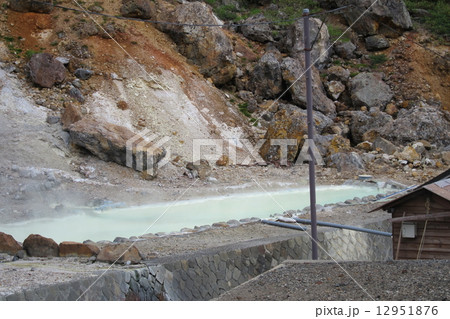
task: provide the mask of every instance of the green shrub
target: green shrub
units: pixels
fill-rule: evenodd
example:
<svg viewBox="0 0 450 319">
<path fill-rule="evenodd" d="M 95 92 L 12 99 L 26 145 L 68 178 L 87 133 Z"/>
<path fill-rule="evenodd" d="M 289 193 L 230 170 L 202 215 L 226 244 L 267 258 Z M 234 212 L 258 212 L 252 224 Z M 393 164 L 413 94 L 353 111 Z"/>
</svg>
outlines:
<svg viewBox="0 0 450 319">
<path fill-rule="evenodd" d="M 384 54 L 380 54 L 376 55 L 370 55 L 369 57 L 370 61 L 370 65 L 373 69 L 374 68 L 381 64 L 385 63 L 388 59 L 386 55 Z"/>
<path fill-rule="evenodd" d="M 41 53 L 41 51 L 27 50 L 25 53 L 25 58 L 27 59 L 31 59 L 31 58 L 34 54 Z"/>
<path fill-rule="evenodd" d="M 272 2 L 278 6 L 278 9 L 267 9 L 264 13 L 266 18 L 271 21 L 286 21 L 280 24 L 287 25 L 292 24 L 293 21 L 302 17 L 303 13 L 303 9 L 309 8 L 311 13 L 315 13 L 321 10 L 316 0 L 276 0 Z"/>
<path fill-rule="evenodd" d="M 428 11 L 430 15 L 419 18 L 419 22 L 424 24 L 427 29 L 438 35 L 445 36 L 450 36 L 450 2 L 447 0 L 406 0 L 405 2 L 409 10 L 412 11 L 416 9 L 423 9 Z"/>
<path fill-rule="evenodd" d="M 229 20 L 234 21 L 238 19 L 238 16 L 236 7 L 232 5 L 223 5 L 218 7 L 214 10 L 219 19 L 224 20 Z"/>
<path fill-rule="evenodd" d="M 328 24 L 327 26 L 330 37 L 330 41 L 333 42 L 339 39 L 339 41 L 344 42 L 348 42 L 351 40 L 347 31 L 344 35 L 344 33 L 346 30 L 347 29 L 343 27 L 339 27 L 332 24 Z"/>
<path fill-rule="evenodd" d="M 251 115 L 247 108 L 248 108 L 248 104 L 247 102 L 243 102 L 238 105 L 239 106 L 239 110 L 247 117 L 251 118 Z"/>
</svg>

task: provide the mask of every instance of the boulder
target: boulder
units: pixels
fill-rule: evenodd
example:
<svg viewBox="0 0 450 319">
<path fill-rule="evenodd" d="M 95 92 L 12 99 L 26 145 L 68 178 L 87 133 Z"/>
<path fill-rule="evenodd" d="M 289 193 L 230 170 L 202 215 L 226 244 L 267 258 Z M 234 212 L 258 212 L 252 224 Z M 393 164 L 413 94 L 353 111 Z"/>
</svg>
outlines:
<svg viewBox="0 0 450 319">
<path fill-rule="evenodd" d="M 376 138 L 373 143 L 373 149 L 378 149 L 382 151 L 384 153 L 390 155 L 395 154 L 393 153 L 397 152 L 397 148 L 394 144 L 387 140 L 379 136 L 379 137 Z"/>
<path fill-rule="evenodd" d="M 382 135 L 389 140 L 394 141 L 398 144 L 406 144 L 421 140 L 425 140 L 442 147 L 450 145 L 450 123 L 444 112 L 436 108 L 429 106 L 422 107 L 414 107 L 410 109 L 401 109 L 398 114 L 396 120 L 392 126 L 387 126 L 381 129 Z"/>
<path fill-rule="evenodd" d="M 372 143 L 368 141 L 364 141 L 356 145 L 356 148 L 363 151 L 368 152 L 372 151 L 373 149 L 373 143 Z"/>
<path fill-rule="evenodd" d="M 338 81 L 328 81 L 330 82 L 325 82 L 325 84 L 324 85 L 330 97 L 331 96 L 334 100 L 338 100 L 338 99 L 343 92 L 344 92 L 346 88 L 344 84 L 342 82 Z"/>
<path fill-rule="evenodd" d="M 344 83 L 345 83 L 349 80 L 350 76 L 350 70 L 346 69 L 341 66 L 332 66 L 326 70 L 327 72 L 328 80 L 331 81 L 340 81 Z"/>
<path fill-rule="evenodd" d="M 143 259 L 139 251 L 135 246 L 131 246 L 125 243 L 120 243 L 116 244 L 107 245 L 101 249 L 97 256 L 97 261 L 103 262 L 124 264 L 128 262 L 135 264 L 139 263 Z"/>
<path fill-rule="evenodd" d="M 29 12 L 46 13 L 50 13 L 53 9 L 53 1 L 51 0 L 42 0 L 38 1 L 28 0 L 9 0 L 9 8 L 12 10 L 20 12 Z"/>
<path fill-rule="evenodd" d="M 204 159 L 201 159 L 200 161 L 193 163 L 191 162 L 186 165 L 186 167 L 190 172 L 193 178 L 197 178 L 197 177 L 203 180 L 208 179 L 206 178 L 210 176 L 212 170 L 210 165 L 208 161 Z"/>
<path fill-rule="evenodd" d="M 380 21 L 399 31 L 412 29 L 412 22 L 409 13 L 403 0 L 380 0 L 375 2 L 371 0 L 320 0 L 324 4 L 328 5 L 327 9 L 331 7 L 339 7 L 347 5 L 352 5 L 356 6 L 348 10 L 344 11 L 343 15 L 350 26 L 355 22 L 352 28 L 354 31 L 365 36 L 376 34 L 381 31 L 385 31 L 380 24 Z M 369 12 L 363 13 L 371 6 L 372 6 Z"/>
<path fill-rule="evenodd" d="M 120 12 L 122 16 L 127 17 L 143 19 L 149 19 L 152 17 L 151 2 L 150 0 L 122 0 L 122 5 L 120 9 Z"/>
<path fill-rule="evenodd" d="M 92 71 L 88 69 L 78 68 L 80 69 L 75 70 L 74 75 L 78 78 L 82 80 L 88 80 L 93 75 L 93 71 Z"/>
<path fill-rule="evenodd" d="M 328 147 L 326 155 L 331 155 L 339 153 L 346 153 L 350 151 L 351 149 L 351 145 L 350 140 L 346 138 L 339 135 L 335 135 L 330 141 L 330 143 Z"/>
<path fill-rule="evenodd" d="M 265 98 L 274 98 L 282 92 L 283 86 L 282 88 L 283 81 L 281 67 L 276 54 L 271 52 L 268 52 L 262 56 L 254 68 L 251 74 L 251 78 L 249 83 L 249 87 L 256 95 L 261 96 Z"/>
<path fill-rule="evenodd" d="M 271 26 L 267 23 L 267 20 L 263 14 L 258 14 L 247 19 L 241 22 L 245 25 L 240 27 L 240 31 L 245 37 L 251 40 L 263 43 L 269 42 L 273 42 L 274 40 L 272 36 L 272 30 Z"/>
<path fill-rule="evenodd" d="M 441 153 L 441 157 L 443 161 L 445 164 L 450 166 L 450 151 L 444 151 Z"/>
<path fill-rule="evenodd" d="M 162 147 L 154 148 L 153 143 L 145 140 L 139 135 L 132 132 L 128 128 L 90 118 L 85 118 L 76 122 L 69 127 L 70 138 L 72 143 L 89 151 L 104 161 L 111 161 L 121 165 L 128 166 L 140 171 L 152 169 L 156 172 L 158 162 L 165 157 L 166 153 Z M 127 145 L 130 158 L 127 159 Z"/>
<path fill-rule="evenodd" d="M 274 116 L 264 136 L 265 142 L 260 149 L 259 153 L 264 160 L 268 162 L 279 162 L 287 159 L 287 162 L 294 162 L 297 155 L 303 144 L 305 135 L 307 134 L 307 112 L 295 106 L 281 104 L 280 109 Z M 317 135 L 321 133 L 325 127 L 332 124 L 332 120 L 320 113 L 316 112 L 314 115 L 315 133 Z M 286 154 L 282 154 L 283 149 L 280 145 L 276 145 L 276 140 L 286 140 L 291 139 L 294 143 L 287 145 L 287 158 Z"/>
<path fill-rule="evenodd" d="M 49 88 L 53 87 L 56 83 L 60 83 L 64 81 L 66 77 L 66 69 L 63 64 L 54 58 L 51 54 L 47 53 L 39 53 L 32 56 L 28 64 L 31 80 L 36 84 L 40 86 L 45 88 Z"/>
<path fill-rule="evenodd" d="M 96 246 L 91 244 L 86 244 L 75 242 L 65 241 L 59 244 L 59 256 L 62 257 L 88 257 L 95 256 L 99 253 L 100 249 Z"/>
<path fill-rule="evenodd" d="M 78 102 L 83 103 L 85 102 L 85 98 L 81 91 L 76 87 L 71 85 L 68 91 L 69 96 L 70 96 L 76 99 Z"/>
<path fill-rule="evenodd" d="M 298 59 L 304 57 L 304 32 L 303 19 L 298 19 L 289 29 L 286 36 L 284 46 L 287 52 L 290 53 L 290 56 Z M 330 37 L 326 25 L 324 24 L 311 52 L 311 56 L 312 62 L 319 67 L 323 67 L 329 59 L 330 53 L 329 47 Z M 322 21 L 316 18 L 310 18 L 310 37 L 312 42 L 315 39 L 319 31 L 320 26 L 322 25 Z"/>
<path fill-rule="evenodd" d="M 351 99 L 354 106 L 355 107 L 367 106 L 369 108 L 375 107 L 380 108 L 384 107 L 390 102 L 394 95 L 390 88 L 382 79 L 382 74 L 378 73 L 368 73 L 364 72 L 355 76 L 351 81 Z"/>
<path fill-rule="evenodd" d="M 341 153 L 332 154 L 328 159 L 327 164 L 332 167 L 336 167 L 339 172 L 344 171 L 349 171 L 351 172 L 360 170 L 364 170 L 365 168 L 363 161 L 359 155 L 359 154 L 355 152 L 347 153 L 339 152 Z"/>
<path fill-rule="evenodd" d="M 22 250 L 22 246 L 10 235 L 2 232 L 0 232 L 0 253 L 5 253 L 11 255 L 15 255 L 18 251 Z"/>
<path fill-rule="evenodd" d="M 395 153 L 395 157 L 396 156 L 398 160 L 402 160 L 407 161 L 410 163 L 412 163 L 415 161 L 419 161 L 421 160 L 421 156 L 420 155 L 414 148 L 410 146 L 406 146 L 402 151 L 403 152 L 399 152 Z"/>
<path fill-rule="evenodd" d="M 306 77 L 304 65 L 301 60 L 299 60 L 288 57 L 283 60 L 281 65 L 282 75 L 288 86 L 291 86 L 289 91 L 294 104 L 305 108 L 307 103 L 306 98 Z M 311 68 L 312 73 L 313 91 L 313 109 L 318 111 L 334 119 L 336 112 L 336 108 L 333 102 L 327 97 L 320 78 L 318 70 L 314 67 Z"/>
<path fill-rule="evenodd" d="M 59 254 L 59 248 L 57 243 L 53 239 L 44 237 L 36 234 L 32 234 L 27 237 L 23 243 L 23 249 L 27 252 L 28 256 L 35 257 L 57 257 Z"/>
<path fill-rule="evenodd" d="M 68 104 L 65 108 L 63 113 L 61 117 L 61 120 L 63 127 L 64 130 L 68 130 L 68 129 L 72 124 L 77 122 L 77 121 L 81 120 L 82 116 L 81 112 L 76 106 L 72 104 Z"/>
<path fill-rule="evenodd" d="M 355 58 L 355 52 L 357 48 L 351 41 L 347 41 L 347 42 L 335 44 L 334 49 L 337 55 L 342 58 L 345 59 L 351 59 Z"/>
<path fill-rule="evenodd" d="M 377 138 L 375 137 L 382 135 L 381 132 L 384 132 L 387 128 L 392 126 L 394 121 L 392 117 L 386 113 L 374 110 L 373 112 L 354 111 L 349 114 L 351 114 L 350 133 L 353 143 L 357 144 L 366 140 L 372 142 Z"/>
<path fill-rule="evenodd" d="M 235 59 L 232 42 L 222 28 L 218 27 L 211 28 L 201 27 L 195 27 L 180 25 L 161 24 L 157 26 L 163 31 L 168 33 L 177 45 L 180 53 L 187 57 L 190 62 L 198 66 L 201 74 L 210 78 L 215 85 L 221 86 L 232 80 L 236 72 Z M 157 19 L 176 23 L 197 24 L 219 24 L 223 23 L 214 15 L 210 6 L 201 2 L 185 2 L 173 8 L 161 8 L 159 15 L 157 15 Z"/>
<path fill-rule="evenodd" d="M 377 51 L 386 49 L 390 47 L 390 44 L 388 40 L 385 36 L 381 35 L 372 35 L 374 36 L 370 36 L 365 39 L 365 45 L 367 50 L 370 51 Z"/>
</svg>

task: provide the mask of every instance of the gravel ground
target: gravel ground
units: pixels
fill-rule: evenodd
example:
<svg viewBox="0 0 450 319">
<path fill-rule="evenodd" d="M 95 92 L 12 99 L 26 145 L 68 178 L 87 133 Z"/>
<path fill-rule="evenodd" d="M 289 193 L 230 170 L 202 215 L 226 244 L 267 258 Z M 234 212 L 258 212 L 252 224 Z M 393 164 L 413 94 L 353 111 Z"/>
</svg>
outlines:
<svg viewBox="0 0 450 319">
<path fill-rule="evenodd" d="M 25 260 L 21 260 L 14 262 L 8 262 L 0 263 L 0 295 L 8 295 L 20 291 L 41 287 L 44 285 L 52 285 L 88 277 L 93 276 L 97 276 L 111 266 L 105 263 L 89 263 L 87 258 L 82 259 L 78 258 L 28 258 Z M 126 268 L 124 266 L 112 265 L 111 270 Z M 127 266 L 127 268 L 140 267 L 138 265 L 134 266 Z"/>
<path fill-rule="evenodd" d="M 279 301 L 285 300 L 300 301 L 316 300 L 325 301 L 376 300 L 390 301 L 399 300 L 413 301 L 424 300 L 442 301 L 450 299 L 450 261 L 422 261 L 362 262 L 343 262 L 338 265 L 332 262 L 288 261 L 277 267 L 227 292 L 218 298 L 218 300 L 237 301 L 237 300 L 266 301 L 270 300 Z"/>
</svg>

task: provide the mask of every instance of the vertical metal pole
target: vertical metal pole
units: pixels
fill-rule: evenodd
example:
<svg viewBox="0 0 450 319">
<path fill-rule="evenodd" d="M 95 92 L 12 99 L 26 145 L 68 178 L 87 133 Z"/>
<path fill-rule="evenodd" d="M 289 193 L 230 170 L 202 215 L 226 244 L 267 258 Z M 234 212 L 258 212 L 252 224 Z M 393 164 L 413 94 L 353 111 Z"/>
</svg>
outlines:
<svg viewBox="0 0 450 319">
<path fill-rule="evenodd" d="M 310 25 L 309 16 L 309 9 L 303 9 L 304 23 L 304 30 L 305 52 L 306 83 L 307 93 L 307 111 L 308 131 L 309 149 L 308 149 L 310 157 L 309 166 L 309 175 L 310 197 L 311 219 L 312 247 L 312 260 L 318 260 L 318 245 L 316 209 L 316 197 L 315 174 L 315 159 L 313 154 L 313 150 L 314 142 L 313 144 L 314 124 L 312 106 L 312 84 L 311 61 Z"/>
</svg>

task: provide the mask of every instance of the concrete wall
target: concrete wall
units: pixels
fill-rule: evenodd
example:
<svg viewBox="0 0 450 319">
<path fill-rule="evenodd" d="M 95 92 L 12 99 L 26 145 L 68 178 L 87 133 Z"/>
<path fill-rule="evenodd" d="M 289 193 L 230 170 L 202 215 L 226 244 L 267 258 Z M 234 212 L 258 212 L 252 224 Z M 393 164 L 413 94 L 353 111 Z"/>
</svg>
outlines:
<svg viewBox="0 0 450 319">
<path fill-rule="evenodd" d="M 180 256 L 152 261 L 147 264 L 147 268 L 118 271 L 109 271 L 82 296 L 80 300 L 209 300 L 276 266 L 287 259 L 311 259 L 311 239 L 306 233 L 299 232 L 298 236 L 273 242 L 249 242 L 238 245 L 223 247 L 212 250 L 198 252 L 192 255 Z M 320 244 L 329 254 L 319 248 L 319 259 L 341 261 L 346 260 L 369 261 L 381 261 L 390 259 L 392 255 L 392 242 L 390 237 L 386 237 L 347 230 L 330 230 L 318 233 Z M 94 275 L 90 278 L 49 286 L 44 286 L 32 291 L 27 291 L 0 298 L 4 300 L 75 300 L 99 277 Z M 386 221 L 366 226 L 368 228 L 388 231 L 390 226 Z"/>
</svg>

